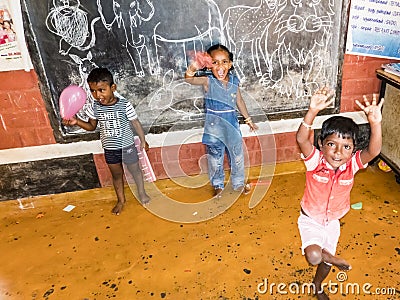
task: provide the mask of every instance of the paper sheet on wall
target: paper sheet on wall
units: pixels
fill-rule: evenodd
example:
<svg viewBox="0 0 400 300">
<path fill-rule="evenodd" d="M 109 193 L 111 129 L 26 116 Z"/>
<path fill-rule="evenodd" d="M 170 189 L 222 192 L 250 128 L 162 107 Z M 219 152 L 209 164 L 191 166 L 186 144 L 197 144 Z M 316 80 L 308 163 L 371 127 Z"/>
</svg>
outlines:
<svg viewBox="0 0 400 300">
<path fill-rule="evenodd" d="M 0 71 L 7 71 L 24 69 L 24 70 L 28 71 L 33 68 L 26 45 L 22 17 L 20 2 L 19 0 L 0 0 Z"/>
<path fill-rule="evenodd" d="M 352 0 L 351 3 L 346 48 L 346 53 L 377 57 L 400 59 L 400 0 Z"/>
</svg>

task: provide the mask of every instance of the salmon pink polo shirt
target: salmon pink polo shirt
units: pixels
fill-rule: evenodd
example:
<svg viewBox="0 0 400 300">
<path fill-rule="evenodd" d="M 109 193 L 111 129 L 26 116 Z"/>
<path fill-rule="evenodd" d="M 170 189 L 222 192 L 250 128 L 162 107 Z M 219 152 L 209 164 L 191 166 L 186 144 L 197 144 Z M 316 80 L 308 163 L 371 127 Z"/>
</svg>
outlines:
<svg viewBox="0 0 400 300">
<path fill-rule="evenodd" d="M 363 165 L 360 158 L 361 150 L 354 153 L 347 163 L 343 164 L 335 171 L 331 165 L 327 162 L 320 151 L 314 146 L 311 154 L 306 158 L 302 155 L 306 168 L 306 182 L 305 191 L 301 202 L 301 206 L 304 212 L 310 217 L 319 223 L 323 225 L 333 220 L 341 219 L 350 209 L 350 194 L 354 181 L 354 176 L 357 171 L 361 169 L 366 168 L 368 164 Z"/>
</svg>

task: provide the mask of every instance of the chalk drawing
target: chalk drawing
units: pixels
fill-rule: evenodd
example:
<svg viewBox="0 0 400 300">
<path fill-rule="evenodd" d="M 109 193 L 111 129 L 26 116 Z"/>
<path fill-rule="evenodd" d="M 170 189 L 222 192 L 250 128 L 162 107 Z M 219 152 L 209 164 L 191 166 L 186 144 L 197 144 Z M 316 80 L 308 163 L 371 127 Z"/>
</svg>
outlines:
<svg viewBox="0 0 400 300">
<path fill-rule="evenodd" d="M 224 41 L 221 37 L 221 30 L 222 28 L 221 17 L 218 6 L 213 0 L 186 0 L 184 5 L 176 5 L 176 1 L 166 0 L 162 3 L 166 7 L 177 7 L 172 13 L 166 13 L 157 8 L 150 0 L 140 0 L 132 1 L 112 0 L 114 15 L 110 17 L 106 13 L 105 8 L 108 3 L 104 0 L 97 0 L 99 14 L 104 25 L 107 30 L 112 30 L 115 25 L 119 30 L 123 32 L 124 43 L 129 56 L 133 63 L 137 77 L 143 77 L 149 75 L 160 75 L 162 68 L 161 58 L 164 54 L 158 50 L 173 45 L 179 53 L 175 56 L 181 59 L 181 64 L 187 65 L 186 51 L 188 46 L 204 52 L 204 42 L 208 40 L 208 44 Z M 200 8 L 198 13 L 206 18 L 193 18 L 193 7 Z M 185 26 L 184 30 L 181 29 L 182 24 L 190 24 L 190 26 Z"/>
<path fill-rule="evenodd" d="M 53 0 L 46 19 L 46 25 L 49 31 L 59 37 L 59 50 L 62 55 L 69 55 L 72 64 L 75 64 L 79 73 L 79 84 L 83 86 L 87 75 L 91 68 L 104 63 L 100 60 L 106 52 L 96 56 L 96 32 L 100 26 L 118 40 L 122 51 L 127 53 L 125 65 L 131 64 L 134 78 L 149 78 L 144 88 L 149 88 L 148 109 L 176 112 L 178 118 L 187 119 L 196 118 L 201 115 L 202 107 L 198 100 L 179 98 L 181 94 L 176 92 L 186 88 L 182 81 L 184 71 L 191 62 L 190 53 L 205 51 L 211 45 L 217 43 L 225 44 L 234 54 L 234 66 L 244 88 L 264 105 L 273 98 L 273 105 L 295 110 L 304 106 L 313 90 L 322 85 L 335 85 L 337 65 L 332 60 L 334 29 L 339 21 L 335 15 L 338 5 L 335 0 L 237 0 L 229 2 L 225 0 L 185 0 L 185 4 L 172 0 L 165 0 L 158 2 L 151 0 L 97 0 L 94 4 L 98 11 L 88 13 L 78 0 Z M 185 102 L 191 105 L 192 111 L 188 111 L 177 104 Z M 68 53 L 74 48 L 74 53 Z M 124 69 L 119 72 L 124 75 Z"/>
<path fill-rule="evenodd" d="M 143 22 L 148 22 L 153 17 L 155 10 L 152 1 L 146 0 L 144 1 L 140 0 L 130 1 L 112 0 L 112 10 L 114 14 L 113 18 L 109 22 L 103 10 L 104 1 L 111 2 L 108 0 L 97 0 L 98 10 L 99 13 L 104 26 L 110 31 L 116 22 L 118 29 L 123 30 L 125 47 L 134 66 L 137 76 L 144 77 L 145 73 L 142 60 L 146 58 L 149 64 L 152 65 L 152 58 L 151 58 L 145 36 L 138 31 Z"/>
<path fill-rule="evenodd" d="M 332 80 L 332 76 L 329 76 L 329 69 L 324 69 L 324 66 L 330 67 L 332 64 L 331 58 L 328 54 L 331 50 L 333 19 L 333 1 L 329 0 L 329 3 L 323 6 L 321 0 L 290 0 L 290 4 L 287 5 L 282 13 L 277 16 L 271 25 L 273 29 L 270 33 L 269 38 L 265 41 L 269 66 L 268 71 L 262 74 L 260 82 L 263 86 L 269 89 L 274 89 L 280 94 L 298 99 L 302 97 L 309 97 L 311 91 L 316 89 L 321 84 L 326 84 L 331 85 L 331 82 L 320 82 L 327 78 Z"/>
<path fill-rule="evenodd" d="M 241 63 L 242 56 L 246 55 L 243 51 L 246 44 L 250 44 L 253 66 L 257 76 L 262 76 L 262 60 L 264 60 L 264 66 L 269 67 L 267 54 L 265 48 L 265 44 L 268 37 L 269 29 L 272 22 L 277 16 L 280 11 L 285 7 L 286 0 L 261 0 L 258 6 L 253 6 L 239 5 L 230 7 L 225 10 L 223 14 L 224 30 L 226 34 L 228 43 L 227 46 L 235 55 L 236 61 L 235 66 L 241 81 L 245 80 L 243 68 L 243 63 Z"/>
<path fill-rule="evenodd" d="M 92 104 L 94 100 L 92 96 L 87 82 L 87 78 L 91 70 L 97 67 L 99 67 L 93 62 L 92 61 L 93 57 L 91 52 L 89 51 L 86 56 L 87 57 L 82 58 L 77 55 L 73 54 L 69 54 L 69 55 L 74 62 L 78 65 L 79 74 L 80 78 L 79 86 L 80 86 L 85 90 L 87 95 L 87 99 L 85 105 L 77 114 L 81 119 L 86 120 L 88 119 L 88 117 L 84 112 L 85 109 L 87 105 L 91 105 Z M 71 82 L 77 82 L 77 79 L 71 78 Z"/>
<path fill-rule="evenodd" d="M 175 122 L 182 121 L 188 121 L 199 120 L 204 114 L 203 92 L 201 87 L 192 85 L 182 80 L 174 80 L 174 70 L 170 70 L 163 76 L 163 86 L 148 95 L 149 96 L 141 101 L 136 108 L 138 110 L 149 119 L 157 120 L 167 120 L 170 122 L 172 117 Z M 168 111 L 173 113 L 172 115 Z"/>
<path fill-rule="evenodd" d="M 53 0 L 53 5 L 46 19 L 46 25 L 49 31 L 61 37 L 59 44 L 59 52 L 63 55 L 67 55 L 72 47 L 82 51 L 87 50 L 94 46 L 95 42 L 94 25 L 100 18 L 98 17 L 93 19 L 91 23 L 91 39 L 88 45 L 84 46 L 89 35 L 87 13 L 80 9 L 80 1 L 77 0 L 75 5 L 70 6 L 70 0 Z M 68 45 L 66 50 L 63 45 L 64 41 Z"/>
</svg>

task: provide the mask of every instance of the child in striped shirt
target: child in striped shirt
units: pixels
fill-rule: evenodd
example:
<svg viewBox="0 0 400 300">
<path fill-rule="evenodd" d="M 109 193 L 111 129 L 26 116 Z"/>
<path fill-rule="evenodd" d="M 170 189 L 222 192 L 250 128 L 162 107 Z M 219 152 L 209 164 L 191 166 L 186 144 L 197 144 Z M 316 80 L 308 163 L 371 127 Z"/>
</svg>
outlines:
<svg viewBox="0 0 400 300">
<path fill-rule="evenodd" d="M 113 185 L 117 196 L 117 202 L 111 213 L 118 215 L 121 213 L 126 201 L 124 190 L 124 181 L 123 179 L 124 171 L 122 163 L 124 163 L 133 177 L 137 188 L 139 199 L 143 205 L 148 204 L 150 199 L 144 188 L 144 181 L 142 172 L 139 163 L 138 154 L 134 142 L 134 136 L 133 127 L 141 142 L 140 148 L 147 150 L 148 146 L 145 140 L 144 130 L 132 105 L 129 101 L 121 97 L 116 97 L 114 93 L 117 87 L 109 70 L 105 68 L 96 68 L 89 73 L 87 80 L 92 95 L 95 100 L 91 105 L 85 106 L 85 112 L 89 117 L 88 122 L 75 117 L 68 120 L 63 118 L 63 125 L 72 126 L 76 125 L 88 131 L 94 131 L 99 124 L 101 144 L 104 150 L 105 158 L 107 164 L 112 174 Z"/>
</svg>

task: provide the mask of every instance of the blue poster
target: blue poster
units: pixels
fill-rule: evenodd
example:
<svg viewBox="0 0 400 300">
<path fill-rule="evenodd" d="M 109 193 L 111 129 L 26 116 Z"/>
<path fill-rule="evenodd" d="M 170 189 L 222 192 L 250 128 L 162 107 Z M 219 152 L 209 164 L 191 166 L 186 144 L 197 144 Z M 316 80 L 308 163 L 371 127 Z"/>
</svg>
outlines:
<svg viewBox="0 0 400 300">
<path fill-rule="evenodd" d="M 351 3 L 346 46 L 346 54 L 352 54 L 388 58 L 400 59 L 400 0 L 353 0 Z"/>
</svg>

